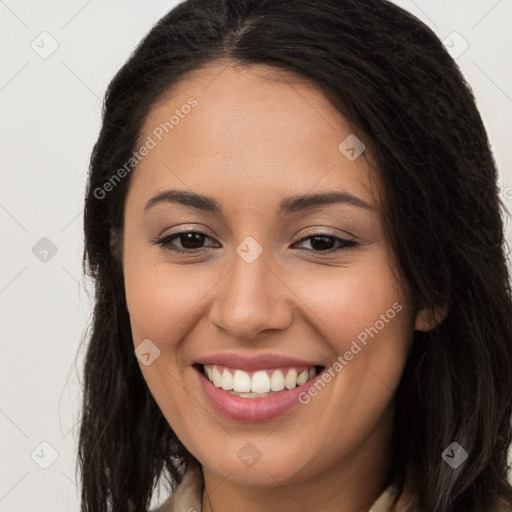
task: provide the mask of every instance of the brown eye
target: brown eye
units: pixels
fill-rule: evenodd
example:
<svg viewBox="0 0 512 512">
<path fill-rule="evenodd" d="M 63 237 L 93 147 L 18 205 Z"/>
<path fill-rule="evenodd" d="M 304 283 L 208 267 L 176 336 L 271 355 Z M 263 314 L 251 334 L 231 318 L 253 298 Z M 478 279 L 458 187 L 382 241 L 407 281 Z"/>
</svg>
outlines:
<svg viewBox="0 0 512 512">
<path fill-rule="evenodd" d="M 166 249 L 179 253 L 192 253 L 200 251 L 208 247 L 203 247 L 204 240 L 212 238 L 200 231 L 183 231 L 176 233 L 151 241 L 156 244 L 160 245 Z M 181 245 L 181 247 L 176 247 L 175 243 L 176 239 Z"/>
<path fill-rule="evenodd" d="M 305 241 L 310 241 L 311 249 L 306 248 L 306 251 L 318 253 L 330 253 L 344 250 L 357 245 L 355 241 L 342 238 L 336 236 L 323 233 L 318 233 L 306 236 L 295 243 L 301 243 Z M 337 249 L 332 247 L 338 244 Z"/>
</svg>

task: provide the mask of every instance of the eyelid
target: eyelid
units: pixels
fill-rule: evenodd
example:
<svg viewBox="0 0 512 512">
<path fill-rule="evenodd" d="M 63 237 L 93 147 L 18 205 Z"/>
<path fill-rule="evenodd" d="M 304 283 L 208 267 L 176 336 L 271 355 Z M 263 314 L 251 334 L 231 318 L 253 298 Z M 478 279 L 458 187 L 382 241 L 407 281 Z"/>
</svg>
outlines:
<svg viewBox="0 0 512 512">
<path fill-rule="evenodd" d="M 200 232 L 205 235 L 214 238 L 218 236 L 212 232 L 209 228 L 202 224 L 193 224 L 189 225 L 185 224 L 185 225 L 182 224 L 174 227 L 176 228 L 171 228 L 171 231 L 167 231 L 168 228 L 164 229 L 158 236 L 157 238 L 164 238 L 171 235 L 176 234 L 180 234 L 184 232 Z"/>
<path fill-rule="evenodd" d="M 344 231 L 340 235 L 340 230 L 336 230 L 336 233 L 328 231 L 331 229 L 336 229 L 334 228 L 329 228 L 319 226 L 315 227 L 304 228 L 306 229 L 297 240 L 301 240 L 303 238 L 307 236 L 330 236 L 343 239 L 347 241 L 354 242 L 359 242 L 358 238 L 348 232 Z"/>
</svg>

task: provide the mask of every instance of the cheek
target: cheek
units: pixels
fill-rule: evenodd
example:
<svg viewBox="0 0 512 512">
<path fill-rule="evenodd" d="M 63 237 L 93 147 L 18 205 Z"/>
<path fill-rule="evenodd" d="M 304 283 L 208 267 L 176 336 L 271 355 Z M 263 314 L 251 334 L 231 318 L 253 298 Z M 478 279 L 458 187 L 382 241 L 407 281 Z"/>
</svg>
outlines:
<svg viewBox="0 0 512 512">
<path fill-rule="evenodd" d="M 157 346 L 160 352 L 157 358 L 148 366 L 140 364 L 140 369 L 153 397 L 169 423 L 181 439 L 191 444 L 190 433 L 205 420 L 187 392 L 183 383 L 190 379 L 190 370 L 183 365 L 181 360 L 182 348 L 181 342 L 194 328 L 197 323 L 197 309 L 218 278 L 213 277 L 209 283 L 207 273 L 192 270 L 192 266 L 184 267 L 177 267 L 161 261 L 149 262 L 148 254 L 127 251 L 124 264 L 126 298 L 129 313 L 134 345 L 136 347 L 144 340 L 149 339 Z"/>
<path fill-rule="evenodd" d="M 413 315 L 406 300 L 395 286 L 395 279 L 390 272 L 376 262 L 373 269 L 367 268 L 365 272 L 348 273 L 336 280 L 316 280 L 316 292 L 312 294 L 305 281 L 302 294 L 311 310 L 321 337 L 330 345 L 333 356 L 324 378 L 309 389 L 308 393 L 301 397 L 304 409 L 314 415 L 315 421 L 310 423 L 308 435 L 312 438 L 329 439 L 329 443 L 300 448 L 313 465 L 321 467 L 327 463 L 335 463 L 344 453 L 348 453 L 365 440 L 376 426 L 390 420 L 388 413 L 407 359 L 408 348 L 413 332 Z"/>
<path fill-rule="evenodd" d="M 383 253 L 377 252 L 362 266 L 333 269 L 332 274 L 328 272 L 306 273 L 295 279 L 294 293 L 305 303 L 302 313 L 315 328 L 317 337 L 329 345 L 332 356 L 329 374 L 305 400 L 315 401 L 322 410 L 332 410 L 332 415 L 325 414 L 325 422 L 319 421 L 320 428 L 336 437 L 340 422 L 350 429 L 360 429 L 366 421 L 368 426 L 383 412 L 394 394 L 404 368 L 414 329 L 414 315 L 405 291 L 399 287 Z M 332 390 L 324 392 L 324 387 Z"/>
<path fill-rule="evenodd" d="M 353 265 L 348 264 L 344 267 L 332 268 L 319 267 L 309 272 L 297 272 L 288 276 L 289 282 L 293 284 L 294 294 L 307 306 L 303 310 L 304 314 L 309 314 L 312 325 L 316 325 L 321 331 L 320 335 L 328 340 L 337 353 L 341 354 L 350 348 L 350 341 L 357 338 L 364 343 L 365 337 L 369 339 L 377 335 L 374 329 L 375 325 L 379 334 L 384 336 L 391 331 L 398 333 L 401 338 L 410 327 L 412 313 L 407 307 L 408 302 L 403 291 L 397 284 L 391 269 L 388 265 L 385 251 L 375 250 L 365 260 Z"/>
<path fill-rule="evenodd" d="M 124 267 L 126 297 L 131 323 L 135 346 L 143 339 L 149 338 L 158 343 L 172 344 L 174 340 L 179 341 L 179 334 L 186 331 L 189 319 L 193 314 L 194 310 L 201 302 L 215 282 L 214 276 L 206 272 L 199 272 L 190 265 L 180 267 L 163 262 L 151 262 L 135 255 L 127 256 Z"/>
</svg>

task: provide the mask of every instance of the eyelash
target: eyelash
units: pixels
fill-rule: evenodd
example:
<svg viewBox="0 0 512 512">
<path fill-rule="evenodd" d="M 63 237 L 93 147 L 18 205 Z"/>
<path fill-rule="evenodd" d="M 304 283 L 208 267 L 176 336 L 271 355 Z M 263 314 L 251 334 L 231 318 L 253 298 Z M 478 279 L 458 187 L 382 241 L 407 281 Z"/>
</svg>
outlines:
<svg viewBox="0 0 512 512">
<path fill-rule="evenodd" d="M 209 248 L 205 247 L 196 249 L 182 249 L 170 246 L 172 241 L 186 234 L 194 233 L 195 234 L 203 235 L 207 238 L 212 238 L 202 232 L 194 230 L 188 230 L 179 232 L 157 239 L 151 241 L 153 244 L 162 246 L 164 249 L 172 251 L 179 254 L 197 254 Z M 358 245 L 357 242 L 332 235 L 326 233 L 317 232 L 313 233 L 309 233 L 294 243 L 299 243 L 309 239 L 318 237 L 331 238 L 341 243 L 343 245 L 336 249 L 330 249 L 322 251 L 316 251 L 313 249 L 305 249 L 307 252 L 321 255 L 334 253 L 339 251 L 343 251 L 354 247 Z"/>
</svg>

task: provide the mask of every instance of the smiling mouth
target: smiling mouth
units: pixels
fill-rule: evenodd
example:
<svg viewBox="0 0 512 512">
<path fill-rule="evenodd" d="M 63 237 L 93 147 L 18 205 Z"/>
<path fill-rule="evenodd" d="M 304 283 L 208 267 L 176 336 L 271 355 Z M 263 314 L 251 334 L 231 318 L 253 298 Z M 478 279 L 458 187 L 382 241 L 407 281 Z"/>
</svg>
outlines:
<svg viewBox="0 0 512 512">
<path fill-rule="evenodd" d="M 326 367 L 321 366 L 297 367 L 288 367 L 265 369 L 254 371 L 247 371 L 216 364 L 196 364 L 194 365 L 205 378 L 217 388 L 221 389 L 233 395 L 245 398 L 261 398 L 288 391 L 304 384 L 313 378 Z"/>
</svg>

